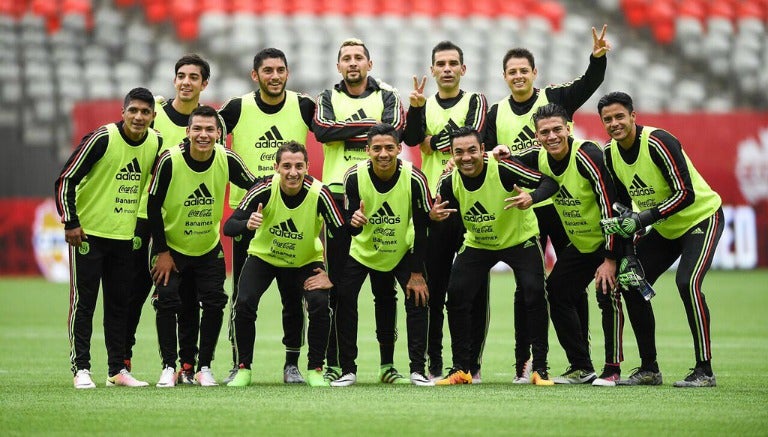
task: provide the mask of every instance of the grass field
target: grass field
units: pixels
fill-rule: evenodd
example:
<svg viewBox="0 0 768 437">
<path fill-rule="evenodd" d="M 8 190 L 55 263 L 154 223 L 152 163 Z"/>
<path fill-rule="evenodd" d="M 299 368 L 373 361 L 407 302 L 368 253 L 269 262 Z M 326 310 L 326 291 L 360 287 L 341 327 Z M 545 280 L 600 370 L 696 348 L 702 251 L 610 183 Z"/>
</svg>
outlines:
<svg viewBox="0 0 768 437">
<path fill-rule="evenodd" d="M 764 315 L 768 306 L 768 271 L 711 272 L 704 286 L 712 317 L 714 368 L 719 382 L 716 389 L 675 389 L 672 382 L 683 377 L 694 363 L 691 338 L 671 273 L 665 274 L 655 287 L 658 293 L 653 302 L 656 312 L 659 361 L 664 377 L 664 386 L 602 388 L 587 386 L 538 387 L 513 385 L 512 276 L 496 273 L 492 280 L 492 321 L 483 363 L 483 384 L 475 386 L 432 387 L 384 386 L 375 382 L 378 369 L 378 349 L 375 340 L 370 292 L 363 290 L 360 300 L 360 351 L 358 385 L 343 389 L 282 385 L 283 356 L 278 293 L 270 290 L 261 304 L 254 361 L 254 385 L 246 389 L 187 387 L 160 389 L 153 387 L 161 371 L 151 307 L 146 305 L 133 362 L 135 375 L 152 383 L 148 389 L 105 388 L 106 364 L 100 311 L 95 315 L 92 369 L 98 389 L 77 391 L 72 387 L 66 329 L 68 290 L 65 284 L 51 284 L 39 279 L 0 279 L 0 434 L 7 435 L 51 434 L 56 435 L 108 434 L 121 435 L 241 434 L 257 435 L 561 435 L 768 435 L 768 346 L 768 324 Z M 593 299 L 591 303 L 594 366 L 601 367 L 603 354 L 598 309 Z M 221 334 L 214 371 L 220 380 L 231 365 L 225 327 Z M 550 336 L 550 365 L 552 374 L 559 374 L 567 367 L 564 354 L 552 332 Z M 625 332 L 625 375 L 640 363 L 628 321 Z M 407 367 L 403 310 L 399 312 L 401 336 L 396 353 L 396 366 L 405 371 Z M 306 359 L 304 347 L 301 361 L 303 369 Z"/>
</svg>

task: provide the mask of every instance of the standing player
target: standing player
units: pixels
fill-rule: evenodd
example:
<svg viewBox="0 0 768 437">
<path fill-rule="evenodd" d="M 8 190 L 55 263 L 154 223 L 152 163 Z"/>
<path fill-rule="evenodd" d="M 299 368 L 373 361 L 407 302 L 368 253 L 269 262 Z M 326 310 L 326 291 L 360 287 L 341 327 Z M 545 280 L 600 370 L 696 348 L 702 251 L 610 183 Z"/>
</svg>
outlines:
<svg viewBox="0 0 768 437">
<path fill-rule="evenodd" d="M 380 122 L 392 125 L 399 134 L 404 126 L 404 113 L 397 91 L 385 83 L 367 75 L 373 66 L 368 49 L 360 39 L 349 39 L 343 41 L 337 55 L 337 69 L 343 79 L 331 89 L 325 90 L 319 95 L 313 125 L 313 131 L 318 141 L 323 142 L 324 161 L 322 178 L 333 194 L 334 199 L 340 206 L 344 203 L 343 178 L 349 167 L 368 158 L 365 149 L 369 129 Z M 327 355 L 328 379 L 333 380 L 340 376 L 340 369 L 338 365 L 337 342 L 334 316 L 332 323 Z M 327 253 L 333 259 L 344 259 L 336 254 L 346 254 L 350 244 L 349 239 L 334 238 L 330 235 L 326 235 Z M 331 308 L 336 310 L 336 292 L 333 288 L 330 294 Z M 343 268 L 331 262 L 328 267 L 330 272 Z"/>
<path fill-rule="evenodd" d="M 711 366 L 710 314 L 702 289 L 702 283 L 711 263 L 724 226 L 720 195 L 712 190 L 693 166 L 678 140 L 671 134 L 661 129 L 636 124 L 636 118 L 631 97 L 624 92 L 612 92 L 602 97 L 598 104 L 598 111 L 606 131 L 612 139 L 605 149 L 606 166 L 617 184 L 619 200 L 625 205 L 635 204 L 641 212 L 630 211 L 617 218 L 605 219 L 603 223 L 604 232 L 630 237 L 650 224 L 653 228 L 636 242 L 637 256 L 645 271 L 645 278 L 651 285 L 680 257 L 676 275 L 676 284 L 685 308 L 689 326 L 693 337 L 696 363 L 690 374 L 683 379 L 674 383 L 674 387 L 711 387 L 717 384 Z M 633 385 L 657 385 L 662 383 L 662 376 L 656 363 L 655 322 L 651 304 L 638 292 L 626 292 L 624 296 L 628 312 L 640 351 L 641 367 L 622 383 Z"/>
<path fill-rule="evenodd" d="M 536 133 L 537 144 L 516 156 L 522 163 L 554 179 L 561 187 L 553 198 L 554 206 L 571 242 L 562 249 L 547 279 L 547 293 L 553 325 L 571 367 L 562 375 L 553 379 L 555 383 L 579 384 L 586 383 L 602 386 L 614 386 L 620 375 L 620 363 L 623 359 L 621 338 L 623 327 L 623 317 L 620 295 L 616 288 L 616 261 L 620 253 L 619 241 L 613 236 L 603 236 L 599 223 L 601 218 L 613 218 L 611 206 L 616 200 L 615 186 L 605 167 L 601 148 L 593 142 L 571 138 L 567 112 L 559 105 L 551 103 L 537 109 L 533 117 Z M 598 379 L 595 374 L 590 355 L 589 339 L 582 334 L 588 329 L 589 318 L 583 319 L 580 307 L 586 289 L 594 278 L 598 304 L 602 314 L 602 324 L 605 341 L 605 368 Z"/>
<path fill-rule="evenodd" d="M 323 364 L 330 326 L 328 291 L 332 287 L 323 262 L 323 249 L 320 237 L 324 224 L 334 236 L 344 232 L 342 215 L 332 198 L 328 189 L 318 180 L 308 175 L 308 158 L 306 149 L 297 142 L 291 141 L 281 145 L 276 153 L 274 166 L 276 175 L 253 187 L 245 196 L 239 207 L 225 224 L 224 233 L 230 236 L 239 235 L 248 230 L 256 232 L 248 250 L 249 254 L 242 271 L 234 312 L 234 334 L 237 346 L 239 369 L 229 386 L 250 386 L 258 302 L 273 280 L 276 278 L 284 307 L 301 307 L 304 301 L 309 315 L 307 383 L 311 386 L 329 386 L 323 375 Z"/>
<path fill-rule="evenodd" d="M 315 110 L 315 102 L 309 96 L 285 89 L 290 74 L 286 57 L 280 49 L 266 47 L 254 56 L 251 78 L 258 86 L 258 90 L 229 100 L 219 111 L 227 131 L 232 134 L 232 149 L 240 155 L 254 175 L 260 179 L 274 174 L 274 162 L 275 154 L 280 145 L 291 140 L 305 144 Z M 301 307 L 286 307 L 283 314 L 284 342 L 286 354 L 283 372 L 285 383 L 305 383 L 298 369 L 298 360 L 302 344 L 303 312 Z M 233 239 L 233 281 L 232 304 L 236 302 L 240 272 L 248 254 L 247 251 L 254 233 L 249 231 Z M 237 208 L 246 191 L 238 187 L 230 185 L 229 205 L 233 210 Z M 230 319 L 230 330 L 229 335 L 232 346 L 233 368 L 224 382 L 230 382 L 237 371 L 238 361 Z"/>
<path fill-rule="evenodd" d="M 92 320 L 97 300 L 100 281 L 103 288 L 104 312 L 104 331 L 109 367 L 107 386 L 147 386 L 146 382 L 136 380 L 125 366 L 126 310 L 129 301 L 132 270 L 132 243 L 140 199 L 145 191 L 149 173 L 162 142 L 158 134 L 149 127 L 155 115 L 153 95 L 146 88 L 134 88 L 125 96 L 122 112 L 122 121 L 105 125 L 86 136 L 67 161 L 55 184 L 57 208 L 65 227 L 65 240 L 70 246 L 70 305 L 68 322 L 71 360 L 75 388 L 95 388 L 90 372 L 90 342 L 92 334 Z"/>
<path fill-rule="evenodd" d="M 227 298 L 223 288 L 226 277 L 224 257 L 220 241 L 219 228 L 223 212 L 226 184 L 231 181 L 241 187 L 250 187 L 255 180 L 237 154 L 217 143 L 222 134 L 217 113 L 211 106 L 200 106 L 190 114 L 187 131 L 188 142 L 169 149 L 159 157 L 150 185 L 147 210 L 153 241 L 153 265 L 151 272 L 156 285 L 152 300 L 155 309 L 158 339 L 163 367 L 157 387 L 173 387 L 177 380 L 175 369 L 177 354 L 177 316 L 182 310 L 186 298 L 200 303 L 202 310 L 200 329 L 199 361 L 194 383 L 203 386 L 217 386 L 210 367 L 219 333 Z M 196 296 L 185 296 L 178 293 L 183 277 L 185 285 L 196 291 Z"/>
<path fill-rule="evenodd" d="M 381 123 L 369 129 L 367 152 L 370 158 L 348 169 L 344 182 L 348 212 L 353 212 L 348 223 L 359 231 L 353 238 L 339 287 L 337 325 L 342 376 L 331 383 L 332 387 L 349 386 L 356 382 L 357 333 L 358 329 L 358 296 L 365 278 L 369 275 L 374 299 L 377 340 L 379 344 L 381 363 L 379 378 L 382 383 L 398 383 L 407 381 L 394 367 L 394 352 L 396 337 L 396 280 L 407 296 L 405 302 L 411 383 L 420 386 L 434 385 L 424 374 L 426 346 L 428 331 L 428 292 L 423 273 L 425 247 L 431 201 L 425 176 L 410 163 L 396 158 L 401 151 L 398 133 L 392 125 Z"/>
<path fill-rule="evenodd" d="M 169 100 L 164 100 L 159 96 L 155 96 L 155 108 L 156 116 L 151 127 L 160 132 L 164 140 L 160 153 L 183 142 L 186 137 L 189 116 L 199 105 L 200 94 L 207 86 L 210 75 L 210 65 L 197 54 L 188 54 L 176 61 L 174 81 L 175 97 Z M 147 196 L 143 196 L 139 210 L 134 242 L 135 269 L 131 289 L 131 296 L 127 311 L 126 353 L 124 359 L 127 370 L 131 368 L 132 349 L 136 341 L 135 336 L 144 304 L 152 288 L 152 280 L 149 270 L 149 246 L 151 233 L 147 219 Z M 182 301 L 186 304 L 184 310 L 179 313 L 179 348 L 180 368 L 178 376 L 178 383 L 192 384 L 197 354 L 197 339 L 199 331 L 199 303 L 194 299 L 195 290 L 181 285 L 180 292 L 191 297 Z"/>
<path fill-rule="evenodd" d="M 485 145 L 488 150 L 495 149 L 497 145 L 505 145 L 503 152 L 521 153 L 535 143 L 535 128 L 531 117 L 537 108 L 551 102 L 559 104 L 567 110 L 569 124 L 576 110 L 580 108 L 598 88 L 604 79 L 607 62 L 606 54 L 612 48 L 604 36 L 608 26 L 604 25 L 599 37 L 595 28 L 592 28 L 593 48 L 588 68 L 583 76 L 566 84 L 549 86 L 542 89 L 534 87 L 537 71 L 533 54 L 525 48 L 514 48 L 508 51 L 503 59 L 503 75 L 511 92 L 510 96 L 491 106 L 488 115 L 488 120 L 485 138 Z M 544 247 L 549 239 L 557 255 L 569 242 L 551 199 L 533 206 L 537 218 L 541 240 Z M 522 296 L 515 292 L 516 367 L 518 382 L 525 382 L 526 361 L 530 358 L 530 347 L 526 338 L 524 317 L 525 311 Z M 580 308 L 584 320 L 588 316 L 588 299 L 584 293 Z M 588 336 L 588 332 L 584 331 L 584 337 Z"/>
<path fill-rule="evenodd" d="M 421 150 L 421 168 L 428 180 L 431 193 L 435 193 L 439 179 L 451 158 L 449 132 L 463 126 L 470 126 L 482 134 L 484 130 L 487 102 L 483 94 L 466 92 L 460 88 L 460 79 L 466 72 L 462 49 L 450 41 L 442 41 L 433 48 L 431 72 L 437 84 L 438 92 L 427 99 L 423 94 L 426 77 L 419 83 L 414 75 L 414 90 L 410 95 L 410 105 L 402 140 L 409 146 L 419 146 Z M 443 368 L 442 346 L 445 294 L 453 258 L 462 244 L 464 230 L 460 218 L 455 215 L 444 221 L 432 223 L 429 227 L 426 262 L 427 280 L 430 293 L 430 319 L 428 349 L 430 379 L 441 377 Z M 478 310 L 473 316 L 473 331 L 476 336 L 473 340 L 473 365 L 471 369 L 474 383 L 480 383 L 480 360 L 488 324 L 488 286 L 483 292 L 477 294 L 478 301 L 475 306 Z"/>
<path fill-rule="evenodd" d="M 481 292 L 477 278 L 486 277 L 493 266 L 501 260 L 513 268 L 516 281 L 525 299 L 527 330 L 533 353 L 533 367 L 532 382 L 538 385 L 553 385 L 547 374 L 548 322 L 542 250 L 539 242 L 534 213 L 528 208 L 534 203 L 550 196 L 557 190 L 557 184 L 551 179 L 514 161 L 504 160 L 497 162 L 486 154 L 478 132 L 466 126 L 451 133 L 451 144 L 455 169 L 440 180 L 435 206 L 430 213 L 431 220 L 442 221 L 454 212 L 459 211 L 466 230 L 463 246 L 455 260 L 448 285 L 447 311 L 452 344 L 453 366 L 446 377 L 437 381 L 436 385 L 447 385 L 473 383 L 469 369 L 472 363 L 471 348 L 472 329 L 471 316 L 476 293 Z M 537 189 L 530 194 L 522 191 L 517 184 Z"/>
</svg>

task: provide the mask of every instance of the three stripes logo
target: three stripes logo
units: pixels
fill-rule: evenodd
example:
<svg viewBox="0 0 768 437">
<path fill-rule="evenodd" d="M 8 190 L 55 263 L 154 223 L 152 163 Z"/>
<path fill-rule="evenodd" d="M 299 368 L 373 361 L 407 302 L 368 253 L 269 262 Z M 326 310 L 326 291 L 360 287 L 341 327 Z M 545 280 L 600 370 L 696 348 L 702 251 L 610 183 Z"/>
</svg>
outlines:
<svg viewBox="0 0 768 437">
<path fill-rule="evenodd" d="M 391 225 L 400 223 L 401 221 L 400 216 L 396 215 L 386 200 L 383 205 L 368 219 L 369 223 L 374 224 L 387 224 Z"/>
<path fill-rule="evenodd" d="M 562 206 L 576 206 L 581 205 L 582 202 L 578 199 L 574 198 L 565 186 L 561 186 L 560 190 L 557 193 L 554 200 L 555 203 Z"/>
<path fill-rule="evenodd" d="M 284 139 L 277 127 L 273 125 L 273 126 L 258 138 L 254 145 L 255 148 L 276 148 L 280 146 L 284 141 Z"/>
<path fill-rule="evenodd" d="M 536 143 L 535 134 L 534 130 L 530 126 L 525 125 L 518 135 L 509 146 L 512 152 L 521 151 L 528 149 Z"/>
<path fill-rule="evenodd" d="M 193 191 L 187 198 L 184 203 L 184 206 L 213 205 L 214 201 L 214 197 L 204 183 L 201 183 L 198 188 Z"/>
<path fill-rule="evenodd" d="M 132 161 L 127 164 L 116 174 L 115 179 L 123 181 L 141 181 L 141 170 L 138 159 L 134 157 Z"/>
<path fill-rule="evenodd" d="M 486 208 L 477 200 L 463 216 L 464 220 L 469 222 L 476 223 L 491 221 L 495 220 L 495 215 L 488 212 Z"/>
<path fill-rule="evenodd" d="M 448 123 L 446 124 L 444 128 L 443 128 L 445 132 L 451 132 L 459 129 L 460 127 L 455 123 L 453 119 L 449 119 Z"/>
<path fill-rule="evenodd" d="M 348 118 L 348 120 L 355 121 L 357 121 L 368 118 L 364 110 L 362 108 Z"/>
<path fill-rule="evenodd" d="M 269 228 L 269 232 L 274 235 L 280 237 L 298 240 L 302 240 L 304 236 L 304 232 L 299 232 L 292 218 L 291 218 Z"/>
<path fill-rule="evenodd" d="M 635 174 L 629 187 L 629 194 L 633 197 L 646 196 L 655 194 L 655 190 L 647 185 L 637 174 Z"/>
</svg>

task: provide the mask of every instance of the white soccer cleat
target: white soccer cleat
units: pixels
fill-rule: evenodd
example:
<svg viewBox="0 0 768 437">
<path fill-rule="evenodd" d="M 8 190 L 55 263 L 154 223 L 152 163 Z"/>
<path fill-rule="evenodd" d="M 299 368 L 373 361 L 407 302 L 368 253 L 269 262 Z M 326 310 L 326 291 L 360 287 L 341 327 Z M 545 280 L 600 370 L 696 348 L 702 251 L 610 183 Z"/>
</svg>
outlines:
<svg viewBox="0 0 768 437">
<path fill-rule="evenodd" d="M 345 373 L 339 378 L 329 383 L 333 387 L 343 387 L 350 386 L 356 383 L 356 373 Z"/>
<path fill-rule="evenodd" d="M 175 369 L 171 367 L 165 367 L 162 372 L 156 387 L 162 388 L 166 388 L 175 387 L 176 383 L 176 376 Z"/>
<path fill-rule="evenodd" d="M 410 376 L 410 380 L 411 384 L 418 386 L 434 386 L 434 381 L 431 380 L 422 373 L 418 372 L 413 372 Z"/>
<path fill-rule="evenodd" d="M 77 389 L 88 389 L 95 388 L 96 386 L 91 377 L 90 371 L 87 369 L 78 370 L 74 377 L 74 387 Z"/>
<path fill-rule="evenodd" d="M 140 381 L 133 377 L 130 372 L 126 369 L 122 369 L 119 373 L 113 376 L 107 378 L 106 383 L 107 387 L 119 386 L 134 387 L 145 387 L 149 385 L 149 383 L 144 381 Z"/>
<path fill-rule="evenodd" d="M 215 379 L 210 368 L 207 366 L 203 366 L 195 375 L 194 380 L 196 385 L 207 387 L 214 386 L 219 386 Z"/>
</svg>

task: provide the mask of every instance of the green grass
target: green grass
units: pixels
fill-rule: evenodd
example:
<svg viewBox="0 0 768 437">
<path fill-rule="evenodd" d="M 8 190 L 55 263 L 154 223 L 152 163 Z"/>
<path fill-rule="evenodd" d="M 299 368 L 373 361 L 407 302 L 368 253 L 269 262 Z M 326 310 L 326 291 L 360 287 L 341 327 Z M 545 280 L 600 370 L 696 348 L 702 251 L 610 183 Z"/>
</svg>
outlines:
<svg viewBox="0 0 768 437">
<path fill-rule="evenodd" d="M 151 307 L 146 306 L 134 359 L 134 375 L 153 384 L 145 389 L 105 388 L 106 364 L 100 311 L 96 313 L 92 346 L 92 369 L 98 389 L 75 391 L 69 370 L 66 328 L 68 286 L 35 279 L 0 279 L 0 432 L 4 435 L 54 434 L 63 435 L 99 434 L 164 435 L 197 434 L 336 435 L 507 435 L 518 434 L 529 435 L 768 435 L 768 324 L 764 316 L 768 305 L 768 271 L 744 272 L 711 272 L 704 286 L 712 317 L 714 366 L 719 386 L 713 389 L 674 389 L 670 383 L 684 376 L 693 363 L 692 343 L 680 300 L 674 287 L 673 274 L 665 274 L 655 287 L 658 293 L 653 302 L 656 312 L 659 361 L 665 380 L 664 386 L 600 388 L 588 386 L 535 387 L 511 385 L 513 348 L 512 292 L 514 288 L 512 275 L 494 274 L 492 281 L 492 320 L 483 365 L 483 384 L 476 386 L 433 387 L 387 386 L 377 385 L 378 351 L 374 336 L 372 300 L 366 288 L 361 294 L 359 384 L 345 389 L 318 389 L 282 385 L 282 351 L 279 300 L 274 289 L 262 301 L 257 328 L 254 385 L 246 389 L 186 387 L 160 390 L 153 387 L 161 371 Z M 603 354 L 598 310 L 594 299 L 591 304 L 594 363 L 600 368 Z M 225 329 L 221 334 L 214 371 L 218 378 L 224 378 L 231 363 Z M 550 364 L 552 374 L 562 373 L 567 363 L 553 332 L 550 336 Z M 628 322 L 625 331 L 625 374 L 640 362 Z M 396 366 L 407 371 L 403 310 L 399 310 L 401 336 L 396 353 Z M 301 363 L 307 363 L 304 348 Z"/>
</svg>

